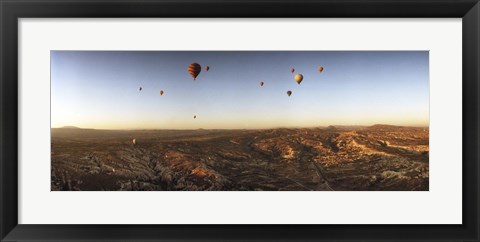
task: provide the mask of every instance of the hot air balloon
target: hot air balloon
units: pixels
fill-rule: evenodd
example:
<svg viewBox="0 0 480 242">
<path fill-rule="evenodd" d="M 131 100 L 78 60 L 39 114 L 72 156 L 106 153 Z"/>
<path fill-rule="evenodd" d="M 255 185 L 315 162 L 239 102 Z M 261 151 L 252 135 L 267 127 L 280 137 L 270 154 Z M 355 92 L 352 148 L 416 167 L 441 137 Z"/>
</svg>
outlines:
<svg viewBox="0 0 480 242">
<path fill-rule="evenodd" d="M 295 69 L 294 68 L 290 68 L 290 72 L 293 73 L 295 72 Z"/>
<path fill-rule="evenodd" d="M 301 74 L 297 74 L 294 76 L 294 80 L 299 84 L 301 83 L 303 79 L 303 75 Z"/>
<path fill-rule="evenodd" d="M 196 119 L 196 115 L 194 115 L 194 119 Z"/>
<path fill-rule="evenodd" d="M 194 81 L 199 74 L 200 74 L 201 70 L 201 66 L 197 63 L 193 63 L 188 66 L 188 70 L 189 74 L 194 78 Z"/>
<path fill-rule="evenodd" d="M 319 66 L 318 69 L 319 72 L 323 72 L 324 68 L 321 66 Z"/>
<path fill-rule="evenodd" d="M 160 90 L 160 95 L 163 95 L 164 93 L 164 91 L 162 90 Z"/>
<path fill-rule="evenodd" d="M 205 69 L 207 72 L 208 72 L 210 68 L 208 67 L 210 66 L 206 66 Z"/>
<path fill-rule="evenodd" d="M 263 86 L 264 84 L 264 82 L 262 80 L 260 83 L 260 86 Z"/>
<path fill-rule="evenodd" d="M 287 91 L 287 95 L 290 96 L 291 96 L 292 92 L 293 91 Z"/>
<path fill-rule="evenodd" d="M 139 91 L 142 91 L 142 87 L 139 87 Z"/>
<path fill-rule="evenodd" d="M 135 145 L 136 145 L 136 141 L 135 137 L 132 141 L 132 144 Z"/>
</svg>

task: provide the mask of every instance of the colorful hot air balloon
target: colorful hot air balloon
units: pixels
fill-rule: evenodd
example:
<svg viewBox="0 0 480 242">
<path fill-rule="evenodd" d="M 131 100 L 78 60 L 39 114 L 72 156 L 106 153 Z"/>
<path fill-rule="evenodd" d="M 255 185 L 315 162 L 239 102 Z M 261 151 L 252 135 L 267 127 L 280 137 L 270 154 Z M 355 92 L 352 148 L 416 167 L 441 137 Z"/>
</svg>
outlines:
<svg viewBox="0 0 480 242">
<path fill-rule="evenodd" d="M 294 76 L 294 80 L 300 85 L 300 83 L 301 83 L 303 79 L 303 75 L 301 74 L 297 74 Z"/>
<path fill-rule="evenodd" d="M 194 78 L 194 81 L 199 74 L 200 74 L 201 70 L 201 66 L 197 63 L 193 63 L 188 66 L 188 70 L 189 74 Z"/>
<path fill-rule="evenodd" d="M 264 84 L 264 82 L 262 80 L 260 83 L 260 86 L 263 86 Z"/>
<path fill-rule="evenodd" d="M 293 73 L 295 72 L 295 69 L 294 68 L 290 68 L 290 72 Z"/>
<path fill-rule="evenodd" d="M 208 67 L 210 66 L 206 66 L 205 69 L 207 72 L 208 72 L 210 68 Z"/>
<path fill-rule="evenodd" d="M 287 91 L 287 95 L 290 96 L 291 96 L 292 92 L 293 91 Z"/>
<path fill-rule="evenodd" d="M 164 91 L 162 90 L 160 90 L 160 95 L 163 95 L 164 93 Z"/>
<path fill-rule="evenodd" d="M 318 69 L 319 72 L 323 72 L 324 68 L 321 66 L 319 66 Z"/>
</svg>

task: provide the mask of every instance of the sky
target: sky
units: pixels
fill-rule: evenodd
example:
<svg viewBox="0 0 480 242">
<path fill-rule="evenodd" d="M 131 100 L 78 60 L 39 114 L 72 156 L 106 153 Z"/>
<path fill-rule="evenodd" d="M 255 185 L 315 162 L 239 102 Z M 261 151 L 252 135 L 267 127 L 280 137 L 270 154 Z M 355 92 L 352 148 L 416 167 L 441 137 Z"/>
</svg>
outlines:
<svg viewBox="0 0 480 242">
<path fill-rule="evenodd" d="M 410 126 L 429 126 L 429 51 L 51 51 L 51 128 L 70 126 L 83 128 L 106 129 L 253 129 L 288 127 L 318 127 L 332 125 L 365 125 L 384 124 Z M 193 61 L 202 65 L 202 71 L 194 81 L 186 69 Z M 300 85 L 295 82 L 294 77 L 298 72 L 305 77 Z M 318 66 L 324 66 L 322 74 L 317 70 Z M 295 73 L 289 73 L 293 66 Z M 205 71 L 207 64 L 211 70 Z M 286 95 L 290 89 L 292 96 Z M 165 93 L 160 96 L 160 89 Z M 260 86 L 262 80 L 265 86 Z"/>
</svg>

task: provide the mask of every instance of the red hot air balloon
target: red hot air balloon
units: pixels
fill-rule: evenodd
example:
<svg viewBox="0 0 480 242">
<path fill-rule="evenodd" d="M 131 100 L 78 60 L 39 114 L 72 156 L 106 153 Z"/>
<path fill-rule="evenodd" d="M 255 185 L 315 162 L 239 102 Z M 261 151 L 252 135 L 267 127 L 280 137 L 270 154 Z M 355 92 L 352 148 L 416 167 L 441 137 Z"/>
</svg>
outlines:
<svg viewBox="0 0 480 242">
<path fill-rule="evenodd" d="M 260 86 L 263 86 L 264 84 L 264 82 L 262 80 L 260 83 Z"/>
<path fill-rule="evenodd" d="M 200 74 L 201 70 L 201 66 L 197 63 L 193 63 L 188 66 L 188 70 L 189 74 L 194 78 L 194 81 L 199 74 Z"/>
<path fill-rule="evenodd" d="M 210 67 L 208 66 L 206 66 L 205 69 L 207 72 L 209 71 Z"/>
</svg>

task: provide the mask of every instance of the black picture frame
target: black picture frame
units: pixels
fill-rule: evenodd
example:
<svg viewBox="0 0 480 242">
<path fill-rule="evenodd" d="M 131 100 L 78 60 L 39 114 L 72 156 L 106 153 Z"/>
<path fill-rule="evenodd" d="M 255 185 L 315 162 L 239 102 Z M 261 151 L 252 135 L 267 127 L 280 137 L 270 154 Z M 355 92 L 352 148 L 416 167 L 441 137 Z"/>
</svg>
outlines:
<svg viewBox="0 0 480 242">
<path fill-rule="evenodd" d="M 131 0 L 109 1 L 105 0 L 0 0 L 1 33 L 0 86 L 0 177 L 1 184 L 0 197 L 0 241 L 172 241 L 336 241 L 341 240 L 364 241 L 438 241 L 442 240 L 457 241 L 479 241 L 479 119 L 479 83 L 480 5 L 478 0 L 294 0 L 146 0 L 139 1 Z M 463 181 L 463 225 L 263 225 L 59 225 L 50 225 L 18 224 L 18 131 L 18 18 L 129 18 L 174 17 L 214 17 L 218 18 L 241 17 L 276 18 L 280 17 L 339 18 L 462 18 L 462 44 L 463 78 L 462 89 Z"/>
</svg>

